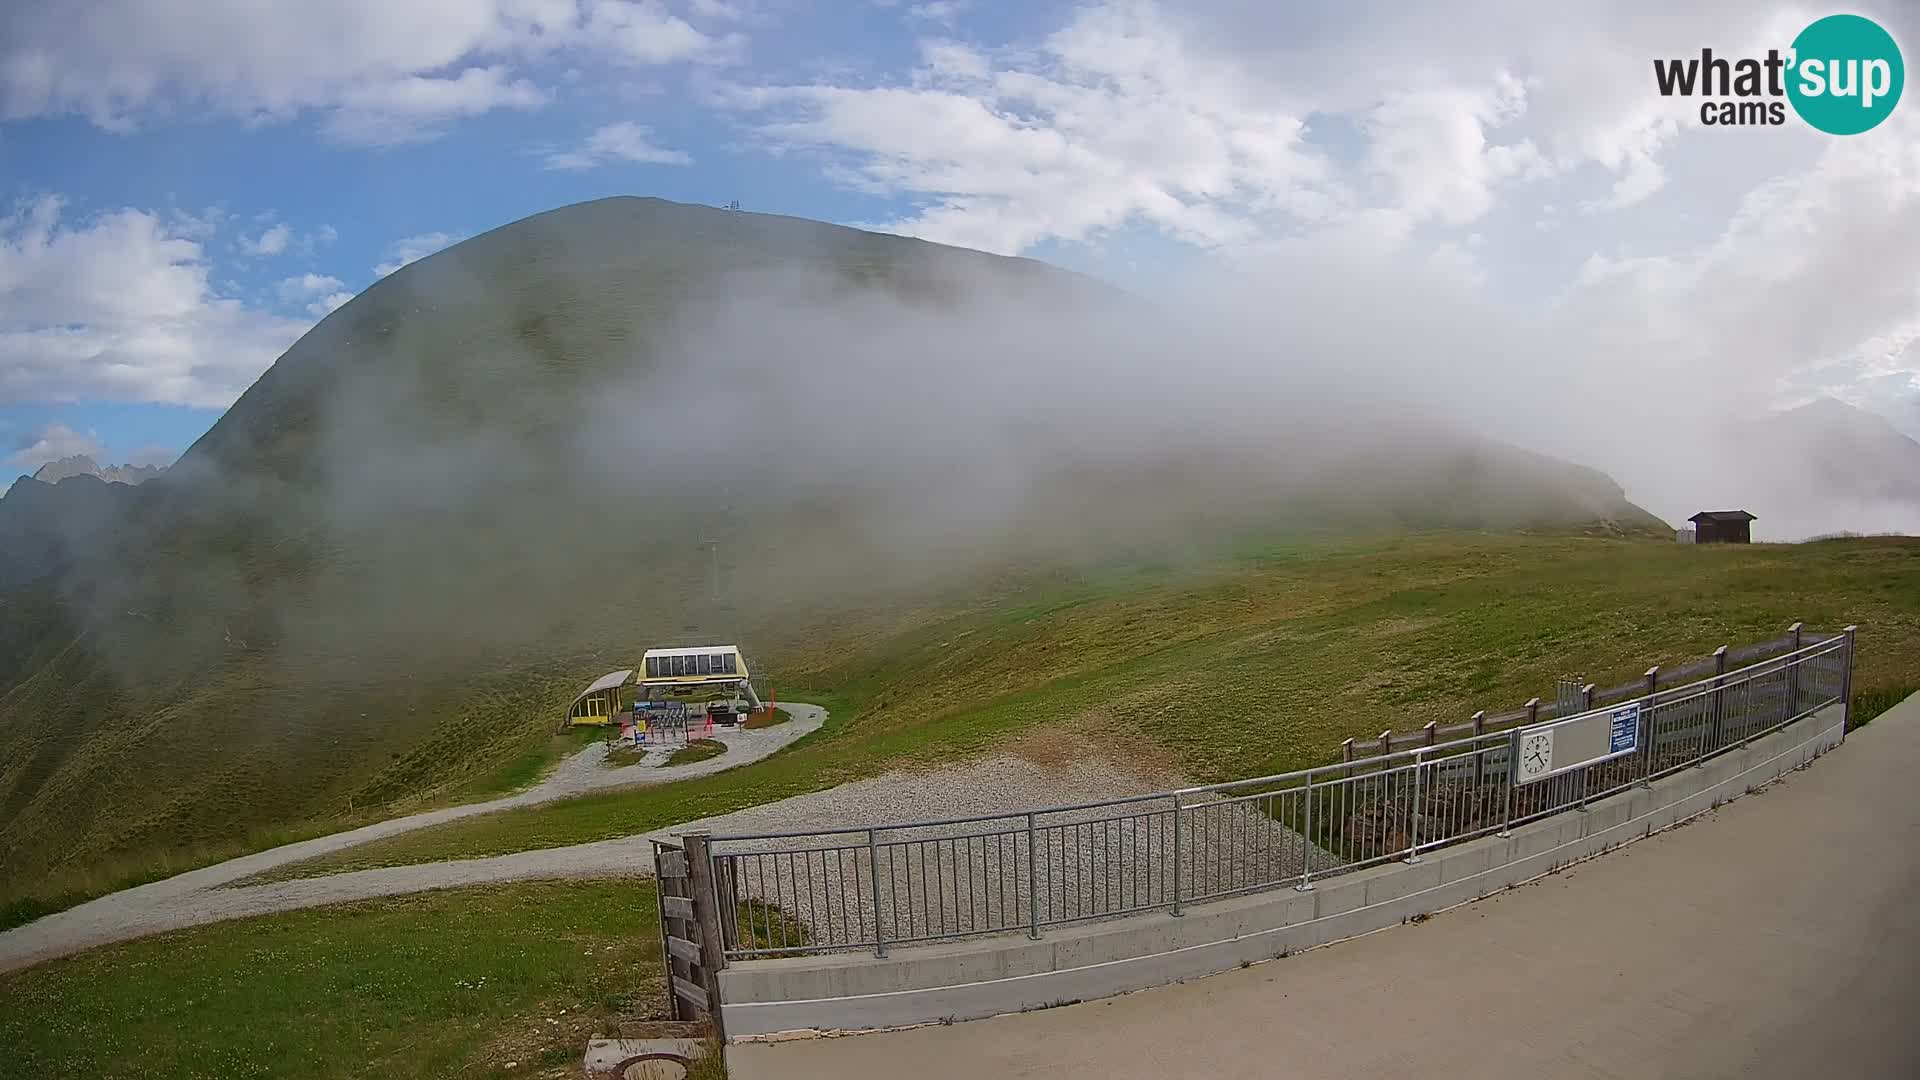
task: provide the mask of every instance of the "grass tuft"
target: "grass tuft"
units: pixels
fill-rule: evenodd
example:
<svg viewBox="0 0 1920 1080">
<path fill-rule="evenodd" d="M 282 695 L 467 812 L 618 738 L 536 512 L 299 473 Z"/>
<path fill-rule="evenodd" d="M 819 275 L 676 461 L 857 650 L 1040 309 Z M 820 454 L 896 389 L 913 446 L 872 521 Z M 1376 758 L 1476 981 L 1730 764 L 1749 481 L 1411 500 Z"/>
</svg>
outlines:
<svg viewBox="0 0 1920 1080">
<path fill-rule="evenodd" d="M 697 739 L 689 742 L 684 746 L 674 751 L 664 764 L 668 767 L 689 764 L 710 759 L 725 753 L 727 748 L 725 742 L 709 739 Z"/>
</svg>

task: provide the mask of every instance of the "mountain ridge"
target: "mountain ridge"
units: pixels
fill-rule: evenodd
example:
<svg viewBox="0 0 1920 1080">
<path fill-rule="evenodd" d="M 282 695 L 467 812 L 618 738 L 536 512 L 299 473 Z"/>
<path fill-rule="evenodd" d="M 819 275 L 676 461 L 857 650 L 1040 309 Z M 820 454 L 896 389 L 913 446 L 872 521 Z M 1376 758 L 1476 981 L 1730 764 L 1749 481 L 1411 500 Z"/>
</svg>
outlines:
<svg viewBox="0 0 1920 1080">
<path fill-rule="evenodd" d="M 40 466 L 30 478 L 50 485 L 75 476 L 92 476 L 111 483 L 137 485 L 163 474 L 166 470 L 164 466 L 124 464 L 101 466 L 90 455 L 78 454 L 52 460 Z"/>
</svg>

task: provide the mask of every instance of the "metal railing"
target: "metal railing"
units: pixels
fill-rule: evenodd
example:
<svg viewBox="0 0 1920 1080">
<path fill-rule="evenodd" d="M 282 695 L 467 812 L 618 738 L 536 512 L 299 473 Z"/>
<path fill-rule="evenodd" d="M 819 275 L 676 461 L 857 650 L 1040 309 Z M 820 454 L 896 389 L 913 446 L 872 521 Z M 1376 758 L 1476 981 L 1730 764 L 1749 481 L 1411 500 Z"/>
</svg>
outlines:
<svg viewBox="0 0 1920 1080">
<path fill-rule="evenodd" d="M 1634 750 L 1527 782 L 1517 774 L 1522 727 L 1283 774 L 1127 798 L 1003 814 L 842 829 L 711 836 L 709 846 L 720 935 L 728 960 L 818 952 L 872 949 L 1019 930 L 1037 938 L 1048 927 L 1164 909 L 1178 916 L 1186 904 L 1287 886 L 1309 891 L 1318 879 L 1394 860 L 1417 862 L 1423 852 L 1566 811 L 1708 759 L 1848 698 L 1853 642 L 1852 627 L 1775 657 L 1680 686 L 1657 688 L 1656 672 L 1648 672 L 1649 692 L 1596 712 L 1636 705 Z"/>
<path fill-rule="evenodd" d="M 1575 678 L 1563 680 L 1574 685 L 1556 688 L 1555 701 L 1534 699 L 1515 709 L 1493 714 L 1478 712 L 1470 720 L 1445 725 L 1433 720 L 1421 729 L 1402 731 L 1387 730 L 1374 739 L 1349 738 L 1341 744 L 1342 761 L 1348 762 L 1405 748 L 1436 745 L 1440 741 L 1468 735 L 1476 736 L 1517 726 L 1529 726 L 1545 720 L 1621 702 L 1643 695 L 1649 689 L 1645 678 L 1602 688 Z M 1832 636 L 1803 630 L 1797 622 L 1783 636 L 1734 648 L 1723 646 L 1704 658 L 1672 666 L 1662 665 L 1649 671 L 1657 686 L 1674 687 L 1710 673 L 1720 676 L 1730 667 L 1815 644 Z"/>
</svg>

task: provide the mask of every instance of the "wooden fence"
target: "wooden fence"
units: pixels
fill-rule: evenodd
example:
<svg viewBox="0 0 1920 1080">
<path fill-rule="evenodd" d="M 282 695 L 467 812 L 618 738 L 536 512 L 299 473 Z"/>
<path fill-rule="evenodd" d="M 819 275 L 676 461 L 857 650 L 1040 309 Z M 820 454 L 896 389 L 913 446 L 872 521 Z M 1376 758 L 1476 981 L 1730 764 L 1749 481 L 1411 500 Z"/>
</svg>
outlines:
<svg viewBox="0 0 1920 1080">
<path fill-rule="evenodd" d="M 1840 635 L 1804 631 L 1802 623 L 1795 622 L 1783 636 L 1733 649 L 1723 645 L 1705 658 L 1669 668 L 1657 665 L 1647 670 L 1641 678 L 1605 688 L 1586 683 L 1579 688 L 1579 697 L 1564 707 L 1556 701 L 1544 702 L 1536 696 L 1517 709 L 1495 714 L 1479 711 L 1466 721 L 1450 724 L 1431 721 L 1418 730 L 1403 731 L 1385 730 L 1372 739 L 1347 738 L 1341 745 L 1341 759 L 1348 762 L 1392 752 L 1531 724 L 1563 714 L 1566 707 L 1584 711 L 1647 694 L 1659 688 L 1681 685 L 1724 673 L 1730 668 L 1818 643 Z"/>
</svg>

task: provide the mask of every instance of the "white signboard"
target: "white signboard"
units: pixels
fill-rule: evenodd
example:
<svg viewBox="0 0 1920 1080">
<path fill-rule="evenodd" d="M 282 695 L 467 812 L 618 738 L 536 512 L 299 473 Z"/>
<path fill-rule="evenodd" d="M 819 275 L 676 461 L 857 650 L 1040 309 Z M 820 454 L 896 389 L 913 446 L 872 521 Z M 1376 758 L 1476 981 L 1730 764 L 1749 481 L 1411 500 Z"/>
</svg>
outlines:
<svg viewBox="0 0 1920 1080">
<path fill-rule="evenodd" d="M 1514 782 L 1523 785 L 1638 751 L 1643 704 L 1636 701 L 1616 708 L 1598 710 L 1522 729 L 1518 741 L 1518 766 Z"/>
</svg>

